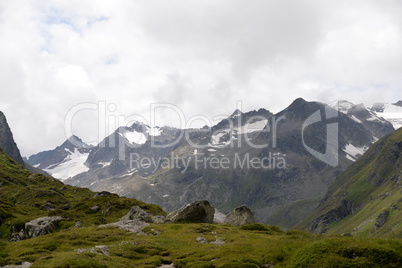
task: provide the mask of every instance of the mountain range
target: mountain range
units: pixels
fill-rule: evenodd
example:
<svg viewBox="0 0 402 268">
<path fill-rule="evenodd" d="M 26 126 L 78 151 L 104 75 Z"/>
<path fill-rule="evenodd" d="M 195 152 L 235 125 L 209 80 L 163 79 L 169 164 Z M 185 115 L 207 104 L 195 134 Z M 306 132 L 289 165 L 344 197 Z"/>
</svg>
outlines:
<svg viewBox="0 0 402 268">
<path fill-rule="evenodd" d="M 274 114 L 264 109 L 243 113 L 238 110 L 214 126 L 200 129 L 187 129 L 183 130 L 170 127 L 151 127 L 138 121 L 130 126 L 120 127 L 96 146 L 92 147 L 84 143 L 77 137 L 69 138 L 78 141 L 73 144 L 68 140 L 56 149 L 36 154 L 29 157 L 26 162 L 36 167 L 41 168 L 68 184 L 89 188 L 96 191 L 106 190 L 124 196 L 136 198 L 145 202 L 159 204 L 165 211 L 172 211 L 194 200 L 207 199 L 222 212 L 227 213 L 236 207 L 245 204 L 253 210 L 258 221 L 273 224 L 286 228 L 292 228 L 315 209 L 336 177 L 363 154 L 375 141 L 392 132 L 399 123 L 397 113 L 393 113 L 394 119 L 391 123 L 380 115 L 389 114 L 390 108 L 399 111 L 400 106 L 383 104 L 370 108 L 344 101 L 339 101 L 328 105 L 297 99 L 283 111 Z M 336 123 L 339 134 L 336 142 L 338 146 L 327 151 L 327 125 Z M 304 123 L 313 115 L 318 115 L 323 120 L 308 125 Z M 327 162 L 320 161 L 316 156 L 327 157 Z M 330 158 L 337 159 L 336 165 L 328 162 Z M 332 118 L 326 118 L 327 113 L 332 114 Z M 222 168 L 222 162 L 229 163 Z"/>
<path fill-rule="evenodd" d="M 199 154 L 227 155 L 229 160 L 249 154 L 257 159 L 275 156 L 278 161 L 266 170 L 258 168 L 258 160 L 240 168 L 210 168 L 195 169 L 197 161 L 179 168 L 155 165 L 156 172 L 147 176 L 150 163 L 114 180 L 138 179 L 151 187 L 169 187 L 169 182 L 180 191 L 186 187 L 190 194 L 198 193 L 196 187 L 215 190 L 207 184 L 214 185 L 221 196 L 229 189 L 238 187 L 245 191 L 229 192 L 229 196 L 237 193 L 240 199 L 247 192 L 262 198 L 271 185 L 284 196 L 291 192 L 298 199 L 303 186 L 300 182 L 312 182 L 309 176 L 320 182 L 319 177 L 339 172 L 326 193 L 309 215 L 305 214 L 297 226 L 323 235 L 315 235 L 298 230 L 284 231 L 275 226 L 256 223 L 238 227 L 225 224 L 155 222 L 165 218 L 166 213 L 158 206 L 103 191 L 95 193 L 88 189 L 67 185 L 54 178 L 41 174 L 32 174 L 0 148 L 0 266 L 9 267 L 244 267 L 400 267 L 402 263 L 401 187 L 402 169 L 401 155 L 402 147 L 402 128 L 380 137 L 390 124 L 380 118 L 370 117 L 360 107 L 338 114 L 334 109 L 319 103 L 296 99 L 286 110 L 274 115 L 263 109 L 246 113 L 238 111 L 204 133 L 186 129 L 192 143 L 181 139 L 176 129 L 162 127 L 158 133 L 146 125 L 137 123 L 130 127 L 119 128 L 113 137 L 126 137 L 125 142 L 142 140 L 141 146 L 128 146 L 123 153 L 109 150 L 105 143 L 114 142 L 112 138 L 95 147 L 86 145 L 77 137 L 72 137 L 56 150 L 36 155 L 37 167 L 58 166 L 57 162 L 74 163 L 74 156 L 87 154 L 95 166 L 110 153 L 116 154 L 109 165 L 100 164 L 96 169 L 103 169 L 115 165 L 109 172 L 125 168 L 123 156 L 134 154 L 142 155 L 141 147 L 157 136 L 162 149 L 147 155 L 163 155 L 164 148 L 189 159 Z M 12 137 L 12 133 L 5 119 L 0 122 L 0 144 L 11 153 L 18 149 Z M 334 125 L 339 128 L 336 152 L 327 133 Z M 355 148 L 361 148 L 368 141 L 375 141 L 361 157 Z M 199 204 L 210 204 L 206 201 L 198 201 L 181 209 L 189 212 Z M 315 184 L 305 183 L 306 196 L 314 191 Z M 298 211 L 285 209 L 284 215 L 294 217 Z M 174 137 L 180 138 L 178 144 L 166 144 Z M 273 122 L 278 122 L 279 118 L 284 118 L 273 133 Z M 273 196 L 279 199 L 281 195 L 271 191 L 266 197 Z M 316 120 L 321 111 L 326 120 Z M 335 154 L 339 154 L 338 164 L 333 161 Z M 378 124 L 364 124 L 367 119 Z M 231 175 L 242 172 L 233 180 Z M 255 148 L 268 143 L 269 147 Z M 91 174 L 92 167 L 83 173 Z M 250 209 L 242 206 L 250 215 Z M 261 194 L 255 185 L 262 188 Z M 202 175 L 194 179 L 193 174 Z M 224 182 L 218 184 L 218 177 Z"/>
</svg>

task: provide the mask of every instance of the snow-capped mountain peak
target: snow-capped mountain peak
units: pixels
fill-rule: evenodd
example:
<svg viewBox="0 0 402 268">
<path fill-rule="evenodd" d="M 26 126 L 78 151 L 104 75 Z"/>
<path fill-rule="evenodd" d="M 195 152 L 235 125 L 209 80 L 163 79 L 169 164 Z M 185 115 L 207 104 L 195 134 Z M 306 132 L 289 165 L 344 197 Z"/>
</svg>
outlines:
<svg viewBox="0 0 402 268">
<path fill-rule="evenodd" d="M 345 114 L 354 106 L 356 105 L 346 100 L 337 100 L 339 101 L 335 101 L 327 104 L 329 105 L 329 106 Z"/>
</svg>

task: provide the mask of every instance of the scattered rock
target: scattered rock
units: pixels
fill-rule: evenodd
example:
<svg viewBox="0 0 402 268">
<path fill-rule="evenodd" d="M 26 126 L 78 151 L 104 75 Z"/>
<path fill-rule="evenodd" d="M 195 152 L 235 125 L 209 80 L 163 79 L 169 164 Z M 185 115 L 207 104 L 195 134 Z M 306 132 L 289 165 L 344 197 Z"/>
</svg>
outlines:
<svg viewBox="0 0 402 268">
<path fill-rule="evenodd" d="M 161 266 L 157 267 L 160 268 L 174 268 L 176 267 L 172 264 L 174 263 L 170 264 L 165 264 Z"/>
<path fill-rule="evenodd" d="M 197 201 L 187 205 L 179 209 L 168 214 L 166 220 L 172 222 L 197 222 L 212 223 L 213 221 L 215 209 L 211 206 L 209 202 L 205 200 Z"/>
<path fill-rule="evenodd" d="M 197 242 L 202 243 L 208 243 L 206 239 L 202 237 L 197 237 L 196 240 Z"/>
<path fill-rule="evenodd" d="M 224 221 L 225 224 L 228 224 L 234 226 L 242 226 L 242 225 L 255 223 L 254 216 L 252 212 L 248 207 L 244 206 L 241 206 L 236 208 L 227 215 Z"/>
<path fill-rule="evenodd" d="M 74 227 L 77 228 L 82 226 L 82 222 L 80 221 L 76 221 Z"/>
<path fill-rule="evenodd" d="M 225 242 L 217 237 L 218 236 L 215 236 L 216 240 L 210 243 L 213 244 L 221 245 L 225 244 Z"/>
<path fill-rule="evenodd" d="M 144 228 L 150 226 L 149 224 L 138 220 L 122 220 L 124 221 L 119 221 L 115 223 L 112 223 L 98 226 L 99 228 L 110 227 L 118 227 L 132 233 L 146 234 L 141 231 L 144 229 Z"/>
<path fill-rule="evenodd" d="M 0 267 L 2 268 L 27 268 L 33 265 L 31 264 L 33 263 L 25 262 L 24 262 L 20 265 L 8 265 Z"/>
<path fill-rule="evenodd" d="M 379 214 L 373 227 L 376 230 L 382 227 L 385 223 L 386 222 L 389 215 L 389 211 L 387 210 L 385 210 L 383 211 Z"/>
<path fill-rule="evenodd" d="M 215 236 L 216 240 L 212 242 L 209 242 L 210 244 L 214 244 L 221 245 L 225 244 L 225 242 L 217 237 L 218 236 Z M 197 236 L 196 241 L 203 244 L 207 244 L 208 242 L 204 237 L 198 237 Z"/>
<path fill-rule="evenodd" d="M 92 248 L 83 249 L 85 248 L 76 249 L 73 251 L 76 251 L 78 255 L 88 252 L 89 253 L 101 254 L 105 255 L 110 256 L 109 249 L 109 247 L 105 245 L 98 245 L 100 246 L 96 246 Z"/>
<path fill-rule="evenodd" d="M 36 237 L 48 234 L 54 231 L 58 223 L 62 220 L 63 220 L 63 217 L 59 216 L 53 216 L 51 217 L 42 217 L 31 221 L 26 223 L 24 231 L 20 232 L 20 235 L 21 239 L 27 239 Z M 23 234 L 21 238 L 21 236 L 21 232 Z"/>
<path fill-rule="evenodd" d="M 152 216 L 153 215 L 149 213 L 144 210 L 138 206 L 135 206 L 130 209 L 130 210 L 126 215 L 121 218 L 121 221 L 128 220 L 137 220 L 150 223 L 153 223 Z"/>
<path fill-rule="evenodd" d="M 90 209 L 91 211 L 96 212 L 100 210 L 102 208 L 98 205 L 94 205 L 96 206 L 92 206 Z"/>
<path fill-rule="evenodd" d="M 118 195 L 113 193 L 111 193 L 107 191 L 102 191 L 97 193 L 94 195 L 94 199 L 95 198 L 102 196 L 114 196 L 118 197 Z"/>
</svg>

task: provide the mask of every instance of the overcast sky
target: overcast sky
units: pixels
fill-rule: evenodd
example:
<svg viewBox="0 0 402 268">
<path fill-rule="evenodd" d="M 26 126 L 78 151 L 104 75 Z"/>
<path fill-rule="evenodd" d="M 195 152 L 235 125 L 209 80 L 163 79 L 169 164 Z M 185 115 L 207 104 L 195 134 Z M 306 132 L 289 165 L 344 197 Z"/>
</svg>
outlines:
<svg viewBox="0 0 402 268">
<path fill-rule="evenodd" d="M 58 1 L 42 0 L 0 0 L 0 110 L 6 114 L 18 145 L 24 156 L 60 145 L 65 139 L 65 118 L 70 109 L 81 103 L 105 104 L 107 117 L 118 116 L 142 115 L 149 120 L 150 103 L 170 103 L 179 107 L 188 118 L 194 115 L 203 115 L 210 119 L 218 115 L 229 114 L 237 108 L 240 100 L 243 112 L 264 107 L 275 113 L 286 107 L 297 97 L 324 102 L 340 99 L 347 99 L 355 103 L 394 102 L 402 98 L 402 1 L 382 0 L 340 0 L 336 1 L 310 0 L 249 0 L 144 0 L 140 1 L 124 0 L 117 1 L 81 0 Z M 96 141 L 98 124 L 96 117 L 98 111 L 87 109 L 76 114 L 72 123 L 74 133 L 90 143 Z M 158 116 L 157 125 L 173 124 L 174 112 L 165 111 Z"/>
</svg>

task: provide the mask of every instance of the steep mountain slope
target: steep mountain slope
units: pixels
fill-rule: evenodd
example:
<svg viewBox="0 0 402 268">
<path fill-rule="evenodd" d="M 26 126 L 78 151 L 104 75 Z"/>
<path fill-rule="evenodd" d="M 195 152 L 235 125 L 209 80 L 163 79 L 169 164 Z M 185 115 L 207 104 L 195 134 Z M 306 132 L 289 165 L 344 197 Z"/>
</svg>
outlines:
<svg viewBox="0 0 402 268">
<path fill-rule="evenodd" d="M 140 161 L 131 162 L 135 169 L 132 173 L 127 171 L 130 161 L 116 161 L 125 173 L 114 176 L 106 176 L 101 179 L 93 177 L 91 173 L 81 174 L 67 181 L 72 184 L 88 187 L 95 190 L 105 189 L 126 196 L 161 205 L 165 210 L 170 211 L 195 200 L 207 199 L 221 211 L 228 212 L 237 206 L 245 204 L 253 209 L 259 221 L 290 228 L 313 210 L 321 199 L 336 176 L 361 155 L 376 139 L 374 131 L 369 131 L 362 123 L 355 120 L 349 115 L 332 111 L 335 116 L 327 120 L 324 115 L 322 120 L 304 128 L 304 124 L 309 117 L 318 111 L 324 113 L 328 107 L 320 103 L 297 99 L 286 110 L 274 115 L 263 109 L 246 113 L 237 112 L 210 129 L 187 131 L 190 136 L 191 145 L 187 140 L 182 140 L 165 152 L 165 157 L 156 158 L 158 165 L 141 165 Z M 328 153 L 327 157 L 336 159 L 336 152 L 339 156 L 336 167 L 326 164 L 309 153 L 307 146 L 322 155 L 326 154 L 327 124 L 337 122 L 339 131 L 336 142 L 338 146 L 332 154 Z M 395 130 L 387 121 L 376 130 L 376 135 L 382 136 Z M 149 155 L 139 153 L 136 160 L 156 159 Z M 135 171 L 143 169 L 143 173 Z"/>
<path fill-rule="evenodd" d="M 371 236 L 402 236 L 402 213 L 401 213 L 402 201 L 402 129 L 398 129 L 394 134 L 383 138 L 378 141 L 360 158 L 343 173 L 339 176 L 331 187 L 320 205 L 310 217 L 311 231 L 319 233 L 325 232 L 332 233 L 339 233 L 348 232 L 354 235 Z"/>
<path fill-rule="evenodd" d="M 47 172 L 56 178 L 62 180 L 64 180 L 86 171 L 89 169 L 85 164 L 89 154 L 93 147 L 84 143 L 81 139 L 76 136 L 73 136 L 68 139 L 61 145 L 52 150 L 41 152 L 37 154 L 31 156 L 25 161 L 29 164 L 35 167 L 43 170 Z"/>
<path fill-rule="evenodd" d="M 13 135 L 7 122 L 5 115 L 0 111 L 0 148 L 12 158 L 23 166 L 25 166 L 25 164 L 23 160 L 19 150 L 13 138 Z"/>
</svg>

